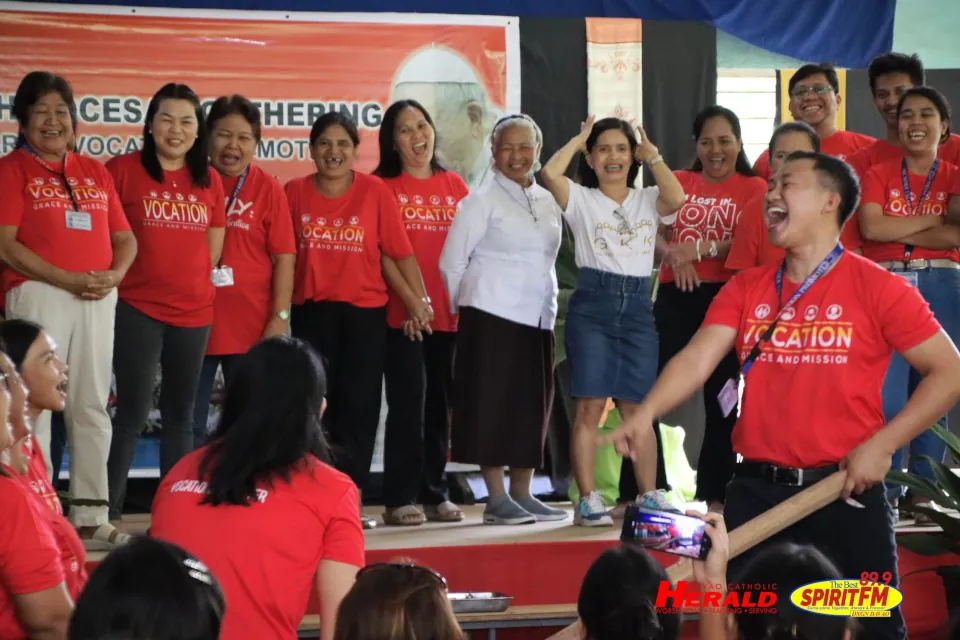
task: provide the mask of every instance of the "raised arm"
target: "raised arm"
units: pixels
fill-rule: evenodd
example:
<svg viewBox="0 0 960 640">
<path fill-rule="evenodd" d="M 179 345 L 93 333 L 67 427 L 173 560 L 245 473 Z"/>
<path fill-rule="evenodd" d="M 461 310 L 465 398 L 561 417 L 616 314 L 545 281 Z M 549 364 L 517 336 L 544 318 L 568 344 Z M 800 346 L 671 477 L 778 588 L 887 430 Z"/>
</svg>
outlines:
<svg viewBox="0 0 960 640">
<path fill-rule="evenodd" d="M 580 134 L 574 137 L 555 153 L 540 172 L 540 176 L 546 186 L 550 191 L 563 212 L 567 210 L 569 195 L 569 185 L 565 173 L 576 154 L 581 151 L 586 152 L 586 142 L 590 135 L 595 120 L 595 116 L 589 116 L 582 125 Z"/>
<path fill-rule="evenodd" d="M 450 226 L 439 261 L 439 268 L 449 295 L 452 313 L 456 313 L 458 305 L 458 295 L 462 279 L 474 250 L 487 231 L 490 213 L 481 201 L 482 195 L 472 194 L 461 201 L 453 221 Z"/>
<path fill-rule="evenodd" d="M 676 176 L 663 159 L 658 149 L 650 140 L 642 127 L 638 126 L 639 141 L 635 154 L 637 161 L 646 164 L 650 169 L 660 193 L 656 202 L 657 213 L 662 217 L 669 217 L 682 207 L 686 200 L 686 195 L 682 186 Z"/>
</svg>

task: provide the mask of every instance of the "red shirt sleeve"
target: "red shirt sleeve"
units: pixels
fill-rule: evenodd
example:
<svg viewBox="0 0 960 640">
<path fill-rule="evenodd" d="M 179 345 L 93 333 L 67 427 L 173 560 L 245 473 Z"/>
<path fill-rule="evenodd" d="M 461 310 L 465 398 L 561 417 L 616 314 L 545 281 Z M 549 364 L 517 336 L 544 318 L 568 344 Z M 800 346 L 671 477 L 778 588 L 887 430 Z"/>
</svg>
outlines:
<svg viewBox="0 0 960 640">
<path fill-rule="evenodd" d="M 0 225 L 19 227 L 22 219 L 25 204 L 23 195 L 25 187 L 26 174 L 14 158 L 8 157 L 0 166 L 0 191 L 3 195 L 3 205 L 0 209 Z"/>
<path fill-rule="evenodd" d="M 107 169 L 96 162 L 98 175 L 98 183 L 102 185 L 108 196 L 108 222 L 110 231 L 115 232 L 130 231 L 131 228 L 120 199 L 113 178 Z"/>
<path fill-rule="evenodd" d="M 734 230 L 732 242 L 725 264 L 727 269 L 738 271 L 757 266 L 760 255 L 760 242 L 757 234 L 763 232 L 762 226 L 763 222 L 762 197 L 751 199 L 745 207 Z"/>
<path fill-rule="evenodd" d="M 716 295 L 710 306 L 701 326 L 720 325 L 737 329 L 741 326 L 746 300 L 746 274 L 742 272 L 736 275 L 727 282 Z"/>
<path fill-rule="evenodd" d="M 395 260 L 401 260 L 413 255 L 414 251 L 407 235 L 400 211 L 399 204 L 391 190 L 378 178 L 371 187 L 377 189 L 377 197 L 375 203 L 378 208 L 380 241 L 380 245 L 386 255 Z"/>
<path fill-rule="evenodd" d="M 764 150 L 754 163 L 753 168 L 759 177 L 765 180 L 769 180 L 770 176 L 769 155 L 769 150 Z"/>
<path fill-rule="evenodd" d="M 364 537 L 360 521 L 359 504 L 359 496 L 355 486 L 349 485 L 334 512 L 324 532 L 322 559 L 350 564 L 362 568 L 365 564 L 364 545 Z"/>
<path fill-rule="evenodd" d="M 271 206 L 267 221 L 268 226 L 267 235 L 268 250 L 271 255 L 290 254 L 296 254 L 297 251 L 291 213 L 284 190 L 280 187 L 279 183 L 274 182 L 271 197 Z"/>
<path fill-rule="evenodd" d="M 949 195 L 960 195 L 960 170 L 956 174 L 955 178 L 951 184 L 949 192 Z M 4 189 L 2 185 L 0 185 L 0 189 Z"/>
<path fill-rule="evenodd" d="M 880 167 L 874 167 L 866 172 L 861 184 L 862 191 L 861 196 L 861 205 L 866 204 L 876 204 L 882 207 L 886 204 L 885 180 Z"/>
<path fill-rule="evenodd" d="M 65 581 L 56 540 L 25 488 L 11 486 L 15 480 L 5 478 L 0 485 L 0 510 L 3 514 L 0 524 L 0 581 L 7 592 L 13 595 L 20 595 L 38 592 L 55 587 Z"/>
<path fill-rule="evenodd" d="M 876 286 L 877 295 L 875 317 L 879 319 L 882 333 L 887 341 L 899 354 L 921 344 L 935 335 L 941 330 L 941 326 L 934 316 L 929 305 L 923 298 L 917 289 L 901 276 L 878 270 L 875 275 L 883 281 Z"/>
<path fill-rule="evenodd" d="M 450 179 L 452 192 L 458 203 L 469 194 L 469 188 L 461 176 L 455 172 L 451 171 L 447 171 L 448 175 Z"/>
<path fill-rule="evenodd" d="M 211 183 L 209 188 L 213 189 L 214 201 L 211 211 L 209 226 L 215 228 L 225 228 L 226 222 L 225 199 L 222 181 L 216 170 L 211 167 L 208 170 Z"/>
<path fill-rule="evenodd" d="M 861 248 L 863 244 L 862 237 L 860 233 L 857 213 L 855 210 L 845 223 L 841 231 L 840 240 L 844 248 L 848 250 L 853 251 Z"/>
</svg>

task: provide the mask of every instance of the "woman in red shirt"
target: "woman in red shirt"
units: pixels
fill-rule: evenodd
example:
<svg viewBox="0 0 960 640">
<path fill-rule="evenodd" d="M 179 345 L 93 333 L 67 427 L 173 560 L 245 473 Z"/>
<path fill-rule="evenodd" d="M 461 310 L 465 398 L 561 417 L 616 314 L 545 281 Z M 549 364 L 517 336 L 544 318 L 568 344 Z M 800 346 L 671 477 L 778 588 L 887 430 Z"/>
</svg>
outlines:
<svg viewBox="0 0 960 640">
<path fill-rule="evenodd" d="M 222 367 L 224 382 L 228 384 L 235 360 L 261 339 L 287 333 L 296 248 L 288 205 L 281 185 L 274 177 L 253 162 L 261 135 L 261 118 L 259 108 L 242 95 L 220 97 L 211 106 L 206 122 L 211 138 L 210 162 L 222 177 L 226 203 L 226 228 L 220 267 L 232 269 L 234 285 L 218 288 L 214 300 L 214 317 L 196 395 L 194 436 L 195 446 L 202 446 L 206 439 L 211 393 L 218 368 Z"/>
<path fill-rule="evenodd" d="M 158 365 L 163 373 L 160 401 L 161 423 L 160 472 L 163 477 L 181 457 L 193 449 L 193 408 L 199 377 L 213 317 L 214 281 L 223 284 L 230 278 L 221 270 L 211 271 L 219 261 L 224 239 L 225 212 L 222 180 L 207 160 L 208 135 L 199 98 L 187 85 L 170 83 L 161 88 L 149 103 L 145 119 L 143 150 L 116 157 L 107 163 L 139 247 L 138 256 L 120 286 L 120 300 L 117 305 L 114 362 L 117 390 L 117 400 L 108 468 L 111 519 L 119 521 L 124 503 L 127 479 L 141 431 L 149 415 Z"/>
<path fill-rule="evenodd" d="M 327 382 L 318 354 L 301 340 L 284 336 L 263 340 L 239 359 L 226 393 L 223 415 L 211 437 L 210 444 L 187 455 L 166 475 L 157 491 L 152 510 L 151 535 L 178 544 L 204 563 L 222 586 L 228 604 L 220 640 L 294 638 L 314 589 L 320 595 L 321 639 L 332 639 L 339 604 L 351 587 L 358 569 L 364 565 L 364 541 L 359 519 L 358 490 L 350 478 L 327 465 L 330 455 L 320 422 L 326 404 Z"/>
<path fill-rule="evenodd" d="M 417 316 L 423 305 L 389 256 L 383 258 L 383 275 L 390 286 L 387 319 L 388 326 L 384 380 L 388 410 L 384 448 L 384 522 L 395 525 L 417 525 L 426 521 L 461 522 L 464 513 L 449 500 L 445 472 L 449 449 L 453 351 L 458 317 L 450 312 L 449 299 L 439 269 L 439 257 L 458 204 L 469 191 L 461 176 L 440 166 L 434 154 L 436 132 L 430 115 L 415 100 L 400 100 L 386 110 L 379 132 L 380 161 L 373 174 L 383 179 L 396 196 L 407 233 L 424 278 L 428 302 L 436 311 L 428 329 L 417 326 Z M 416 508 L 418 501 L 423 504 L 425 513 Z"/>
<path fill-rule="evenodd" d="M 955 343 L 960 342 L 960 227 L 947 223 L 947 202 L 960 176 L 958 167 L 938 157 L 939 145 L 950 138 L 950 107 L 943 95 L 930 87 L 913 87 L 902 93 L 898 109 L 899 133 L 904 157 L 877 164 L 868 170 L 863 181 L 863 192 L 858 217 L 861 233 L 865 240 L 863 254 L 888 270 L 905 278 L 917 288 L 930 307 L 936 319 Z M 894 355 L 886 375 L 883 391 L 884 413 L 888 420 L 899 413 L 916 390 L 921 378 L 900 355 Z M 912 440 L 909 446 L 909 470 L 935 482 L 932 469 L 922 456 L 943 460 L 946 450 L 944 442 L 930 430 Z M 901 497 L 902 487 L 894 486 L 889 496 L 893 504 Z M 903 469 L 902 450 L 893 456 L 893 468 Z M 915 517 L 920 524 L 930 524 L 931 520 L 922 513 Z M 944 415 L 939 422 L 946 427 L 947 419 Z"/>
<path fill-rule="evenodd" d="M 293 299 L 292 333 L 314 346 L 324 358 L 331 381 L 330 412 L 325 423 L 333 443 L 344 451 L 337 459 L 338 467 L 347 473 L 362 491 L 368 479 L 379 422 L 383 384 L 386 325 L 387 286 L 381 272 L 381 259 L 384 254 L 392 259 L 418 301 L 417 319 L 424 327 L 434 318 L 413 249 L 406 234 L 394 194 L 380 178 L 353 171 L 360 138 L 355 122 L 341 113 L 331 112 L 319 117 L 310 131 L 310 150 L 317 172 L 289 182 L 285 187 L 298 243 Z M 374 528 L 375 520 L 364 518 L 364 527 Z"/>
<path fill-rule="evenodd" d="M 690 170 L 674 172 L 687 194 L 687 202 L 679 211 L 673 225 L 659 274 L 659 286 L 654 308 L 659 340 L 659 371 L 684 347 L 699 328 L 713 299 L 734 273 L 724 266 L 740 216 L 746 204 L 766 191 L 766 181 L 755 176 L 743 150 L 740 122 L 735 113 L 723 107 L 711 106 L 702 110 L 694 119 L 693 132 L 697 145 L 697 156 Z M 730 380 L 736 378 L 739 365 L 734 352 L 730 351 L 704 385 L 705 433 L 698 465 L 697 500 L 707 502 L 712 510 L 721 510 L 725 488 L 732 475 L 735 458 L 730 437 L 736 418 L 736 393 L 732 397 L 733 407 L 721 406 L 718 396 Z"/>
<path fill-rule="evenodd" d="M 15 390 L 20 383 L 11 361 L 3 354 L 0 360 L 0 461 L 0 509 L 4 517 L 0 518 L 0 636 L 6 640 L 24 640 L 38 638 L 65 640 L 67 627 L 73 607 L 73 599 L 84 583 L 77 577 L 83 570 L 83 554 L 82 545 L 72 527 L 61 517 L 60 533 L 72 533 L 79 553 L 69 561 L 52 524 L 52 512 L 12 468 L 23 464 L 14 453 L 21 443 L 15 441 L 11 426 L 11 395 L 17 395 L 19 403 L 23 401 L 23 392 Z"/>
<path fill-rule="evenodd" d="M 75 380 L 65 407 L 65 427 L 71 443 L 70 494 L 77 502 L 69 516 L 83 538 L 115 543 L 116 530 L 109 524 L 107 509 L 108 487 L 106 470 L 112 426 L 106 407 L 110 389 L 117 287 L 137 254 L 137 245 L 110 176 L 99 161 L 71 152 L 78 111 L 70 84 L 60 76 L 40 71 L 25 75 L 16 92 L 13 110 L 19 126 L 17 149 L 0 161 L 0 257 L 7 267 L 3 271 L 7 318 L 25 318 L 43 325 L 59 346 L 64 361 L 84 375 Z M 34 425 L 43 454 L 47 475 L 51 475 L 51 414 L 44 410 Z"/>
</svg>

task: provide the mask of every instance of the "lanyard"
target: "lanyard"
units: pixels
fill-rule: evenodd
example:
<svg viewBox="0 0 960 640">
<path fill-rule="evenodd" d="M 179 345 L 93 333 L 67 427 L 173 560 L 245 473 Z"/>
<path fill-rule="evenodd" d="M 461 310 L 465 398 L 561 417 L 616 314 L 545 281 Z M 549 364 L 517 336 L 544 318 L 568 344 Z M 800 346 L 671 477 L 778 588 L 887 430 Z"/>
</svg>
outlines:
<svg viewBox="0 0 960 640">
<path fill-rule="evenodd" d="M 776 316 L 764 333 L 754 346 L 741 367 L 741 374 L 745 376 L 761 353 L 761 345 L 771 339 L 774 331 L 785 309 L 795 304 L 838 260 L 843 252 L 843 247 L 839 242 L 834 249 L 824 258 L 811 275 L 807 277 L 800 287 L 790 298 L 786 304 L 782 304 L 782 289 L 783 275 L 785 268 L 785 261 L 780 266 L 775 277 L 775 285 L 780 308 Z"/>
<path fill-rule="evenodd" d="M 28 143 L 23 143 L 22 148 L 31 155 L 38 164 L 49 172 L 59 177 L 67 194 L 70 199 L 75 211 L 83 211 L 76 198 L 73 190 L 65 174 L 67 159 L 69 153 L 65 156 L 63 164 L 63 171 L 57 171 L 34 150 Z"/>
<path fill-rule="evenodd" d="M 915 215 L 928 196 L 934 180 L 938 171 L 940 161 L 938 157 L 933 162 L 920 195 L 916 203 L 910 211 L 910 215 Z M 901 168 L 903 192 L 906 202 L 906 207 L 911 208 L 911 192 L 906 160 L 905 157 L 902 161 Z M 913 247 L 909 245 L 905 245 L 905 260 L 909 260 Z"/>
<path fill-rule="evenodd" d="M 248 165 L 240 176 L 232 194 L 227 203 L 225 213 L 228 214 L 238 197 L 250 171 L 250 165 Z M 218 269 L 222 268 L 223 262 L 223 255 L 221 250 L 221 257 L 216 268 Z"/>
</svg>

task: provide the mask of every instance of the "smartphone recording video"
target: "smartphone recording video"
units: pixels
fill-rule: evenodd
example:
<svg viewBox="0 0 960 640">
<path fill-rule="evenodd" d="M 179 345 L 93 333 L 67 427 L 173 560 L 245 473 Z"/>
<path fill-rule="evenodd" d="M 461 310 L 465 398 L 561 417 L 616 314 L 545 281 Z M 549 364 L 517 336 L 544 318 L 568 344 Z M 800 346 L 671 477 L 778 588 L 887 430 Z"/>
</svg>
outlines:
<svg viewBox="0 0 960 640">
<path fill-rule="evenodd" d="M 705 559 L 709 551 L 710 541 L 705 534 L 705 522 L 697 518 L 679 514 L 645 509 L 630 504 L 626 511 L 621 537 L 622 542 L 637 545 L 649 550 L 660 551 L 701 560 Z"/>
</svg>

